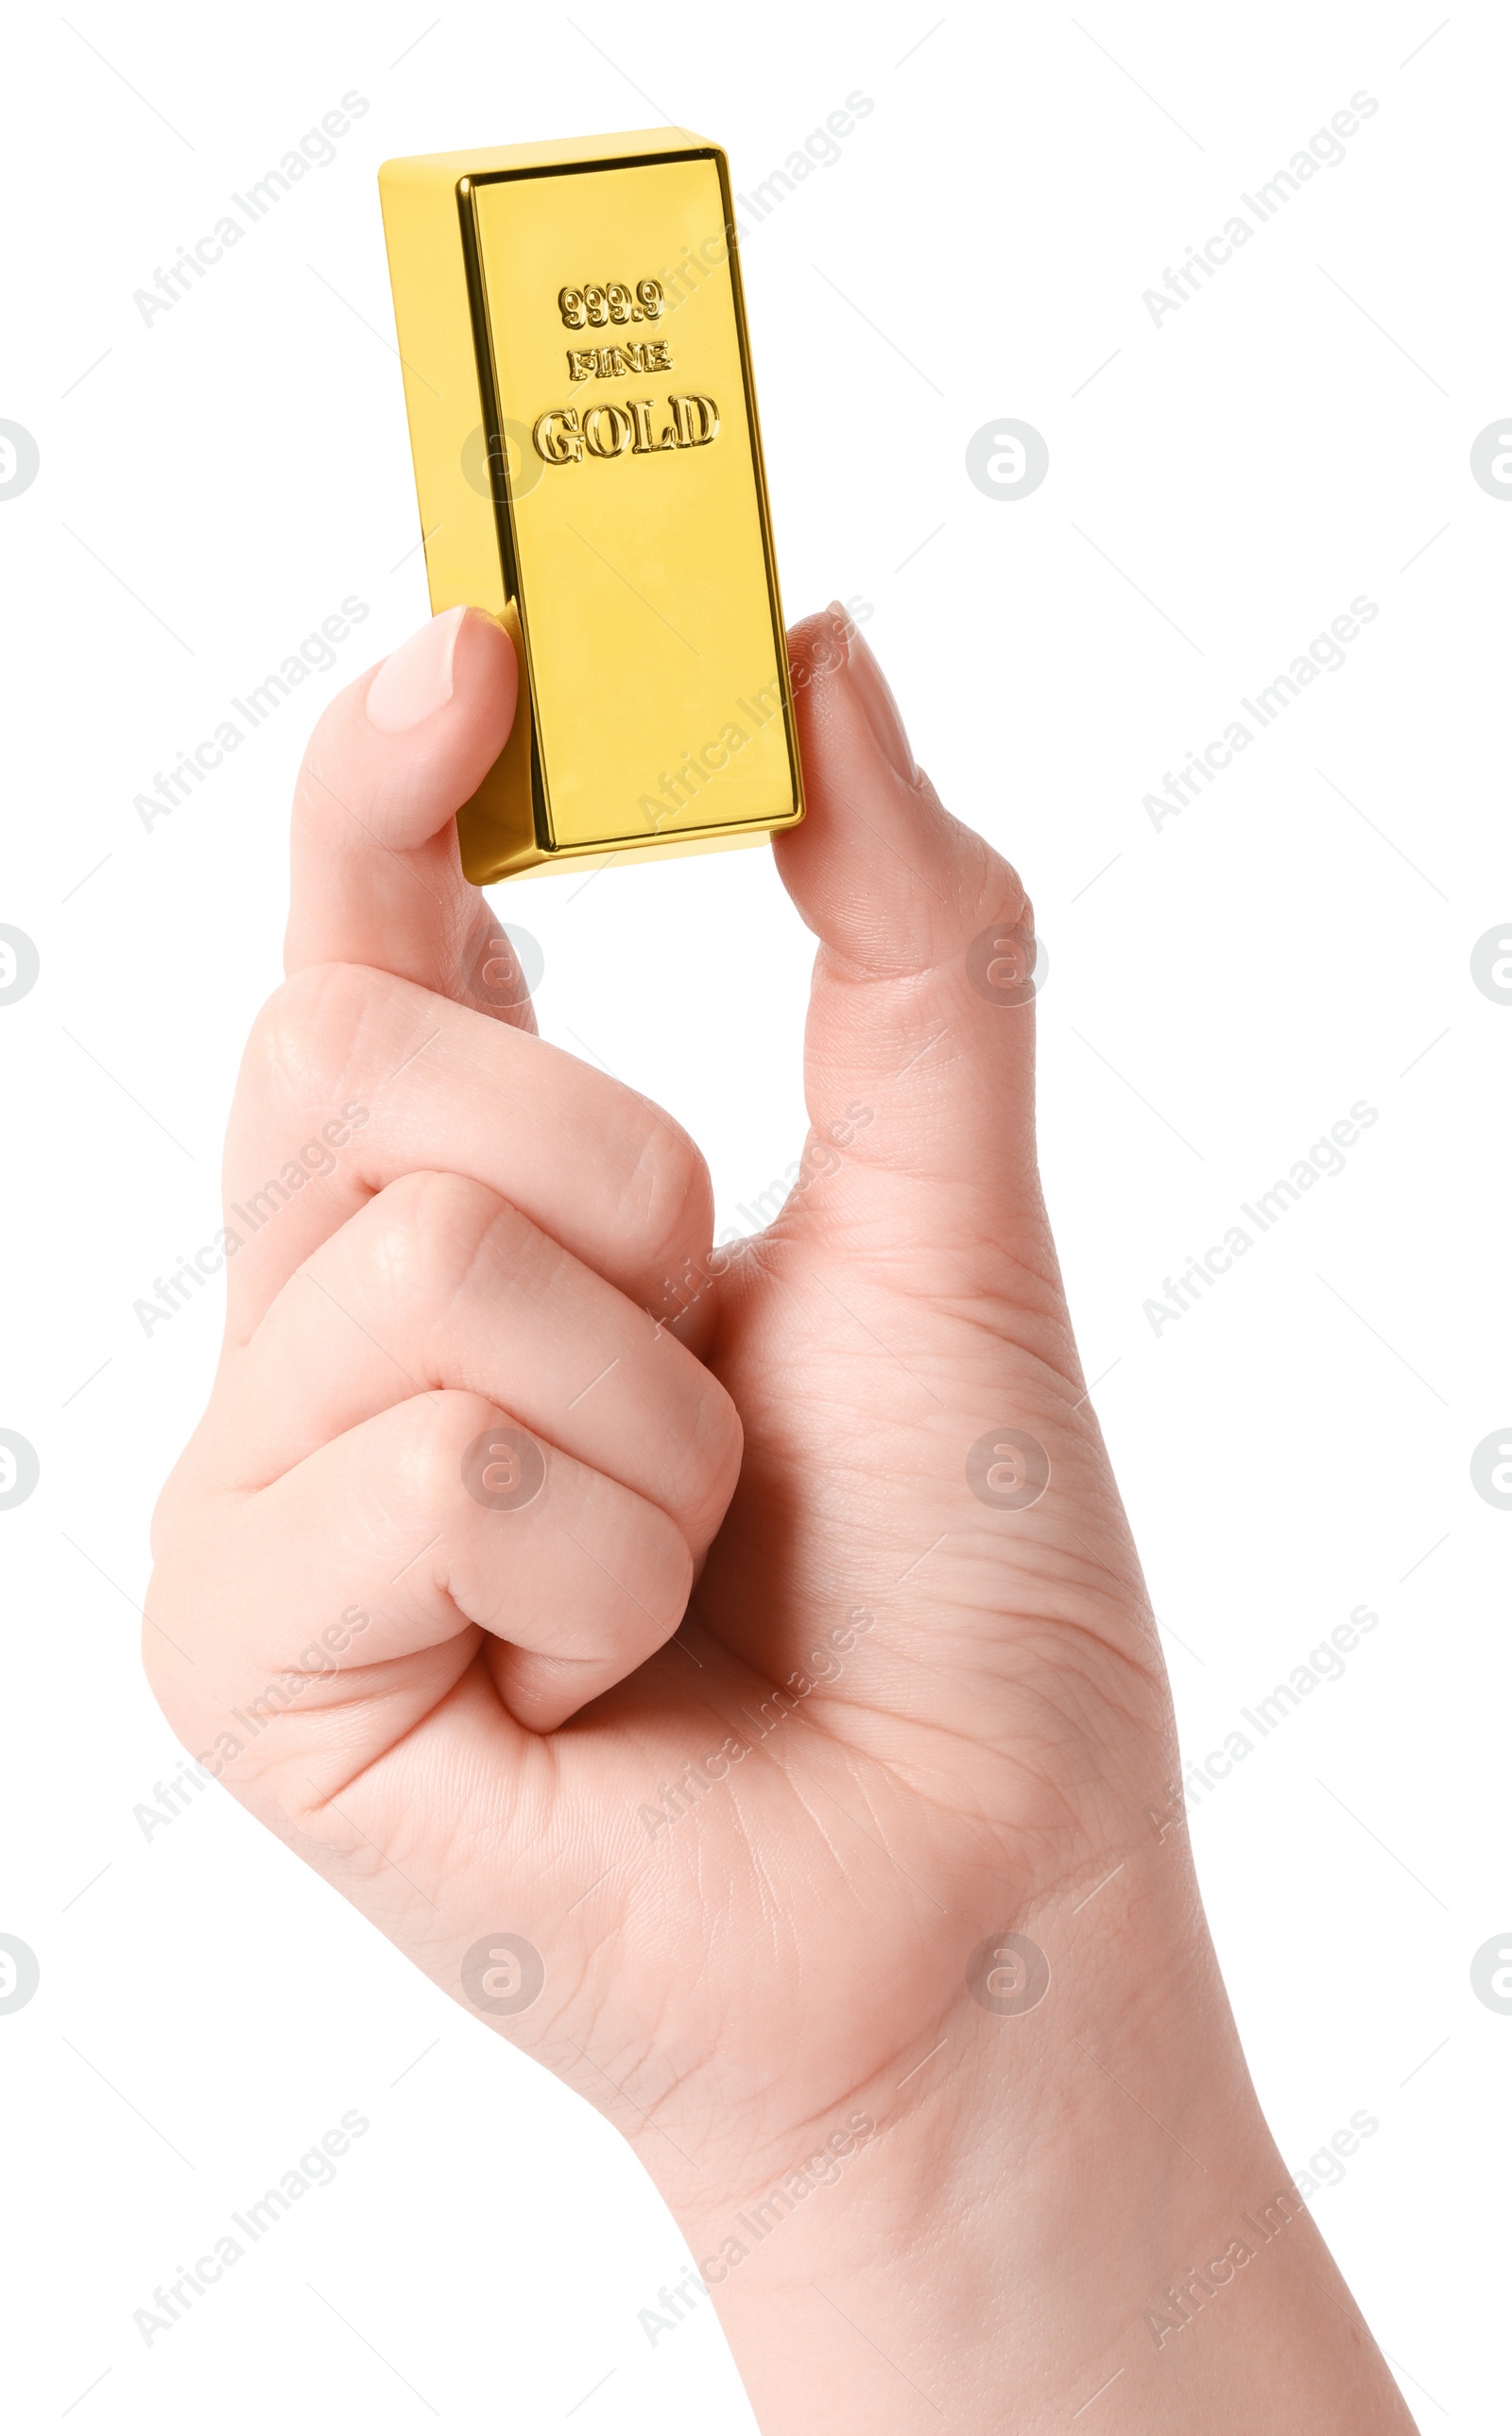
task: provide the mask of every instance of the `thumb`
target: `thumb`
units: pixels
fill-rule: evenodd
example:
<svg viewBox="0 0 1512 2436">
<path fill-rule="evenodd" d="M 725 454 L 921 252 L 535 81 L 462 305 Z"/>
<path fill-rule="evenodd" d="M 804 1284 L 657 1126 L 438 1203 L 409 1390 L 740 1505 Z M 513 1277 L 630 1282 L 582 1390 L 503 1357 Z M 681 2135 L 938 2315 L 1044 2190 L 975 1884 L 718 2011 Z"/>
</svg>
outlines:
<svg viewBox="0 0 1512 2436">
<path fill-rule="evenodd" d="M 819 1225 L 830 1210 L 860 1244 L 1022 1247 L 1026 1217 L 1043 1223 L 1034 1143 L 1034 913 L 1016 872 L 980 837 L 947 813 L 914 761 L 893 693 L 860 630 L 838 604 L 801 622 L 790 635 L 807 807 L 804 823 L 774 840 L 779 872 L 807 926 L 818 935 L 806 1048 L 806 1105 L 820 1143 L 845 1142 L 846 1191 L 804 1201 L 799 1225 Z"/>
<path fill-rule="evenodd" d="M 291 896 L 285 955 L 288 974 L 326 962 L 368 965 L 533 1029 L 518 963 L 485 898 L 462 875 L 455 816 L 480 785 L 511 736 L 517 701 L 517 662 L 509 634 L 481 612 L 458 607 L 435 618 L 330 703 L 309 740 L 296 789 L 291 834 Z"/>
</svg>

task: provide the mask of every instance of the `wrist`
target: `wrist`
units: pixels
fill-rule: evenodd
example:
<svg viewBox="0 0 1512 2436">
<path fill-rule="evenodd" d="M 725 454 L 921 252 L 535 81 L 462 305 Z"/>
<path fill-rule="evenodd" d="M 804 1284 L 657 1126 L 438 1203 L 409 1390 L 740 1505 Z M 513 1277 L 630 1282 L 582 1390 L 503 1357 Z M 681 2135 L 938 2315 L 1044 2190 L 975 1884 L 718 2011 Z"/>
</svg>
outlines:
<svg viewBox="0 0 1512 2436">
<path fill-rule="evenodd" d="M 1185 1860 L 1167 1850 L 1119 1870 L 1119 1896 L 1094 1926 L 1069 1905 L 1033 1918 L 1026 1933 L 1053 1959 L 1046 1995 L 1022 2012 L 991 2012 L 964 1987 L 932 2041 L 786 2144 L 707 2184 L 679 2208 L 697 2274 L 712 2294 L 765 2436 L 816 2436 L 844 2424 L 906 2436 L 947 2412 L 953 2431 L 1027 2430 L 1097 2427 L 1095 2395 L 1118 2388 L 1114 2427 L 1210 2432 L 1222 2392 L 1265 2391 L 1267 2364 L 1312 2324 L 1317 2418 L 1277 2402 L 1276 2430 L 1411 2427 L 1274 2145 L 1249 2081 Z M 1260 2399 L 1246 2427 L 1270 2427 Z"/>
</svg>

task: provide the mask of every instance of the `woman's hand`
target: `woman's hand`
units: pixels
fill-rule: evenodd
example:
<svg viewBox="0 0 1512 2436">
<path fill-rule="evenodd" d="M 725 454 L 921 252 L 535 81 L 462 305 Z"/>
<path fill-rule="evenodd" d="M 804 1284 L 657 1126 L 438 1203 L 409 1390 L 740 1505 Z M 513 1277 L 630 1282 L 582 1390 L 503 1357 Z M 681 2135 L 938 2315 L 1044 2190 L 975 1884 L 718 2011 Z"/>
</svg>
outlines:
<svg viewBox="0 0 1512 2436">
<path fill-rule="evenodd" d="M 511 646 L 486 618 L 453 611 L 336 701 L 313 738 L 296 799 L 288 977 L 253 1029 L 230 1124 L 228 1339 L 208 1412 L 162 1498 L 145 1650 L 155 1691 L 187 1746 L 436 1978 L 618 2123 L 668 2198 L 720 2306 L 764 2429 L 1077 2428 L 1374 2430 L 1411 2425 L 1268 2138 L 1239 2056 L 1170 1788 L 1179 1772 L 1170 1702 L 1145 1590 L 1077 1357 L 1034 1167 L 1032 915 L 1015 873 L 938 805 L 867 646 L 836 609 L 794 631 L 808 818 L 775 847 L 784 882 L 819 942 L 806 1057 L 808 1143 L 787 1208 L 753 1244 L 711 1258 L 712 1198 L 702 1157 L 670 1117 L 536 1036 L 516 962 L 489 903 L 461 878 L 453 818 L 503 745 L 515 698 Z"/>
</svg>

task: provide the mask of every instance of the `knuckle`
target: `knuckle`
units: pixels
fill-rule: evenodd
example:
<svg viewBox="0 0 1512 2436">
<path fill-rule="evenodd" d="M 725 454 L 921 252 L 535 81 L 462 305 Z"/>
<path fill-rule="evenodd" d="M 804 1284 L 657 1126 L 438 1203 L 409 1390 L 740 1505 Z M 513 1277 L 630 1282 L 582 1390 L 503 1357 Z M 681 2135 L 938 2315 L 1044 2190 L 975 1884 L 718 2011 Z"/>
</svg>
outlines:
<svg viewBox="0 0 1512 2436">
<path fill-rule="evenodd" d="M 964 914 L 973 931 L 994 920 L 1033 932 L 1033 910 L 1023 880 L 1016 868 L 974 832 L 965 829 L 962 836 L 970 843 L 962 859 Z"/>
<path fill-rule="evenodd" d="M 393 1486 L 398 1498 L 413 1520 L 440 1527 L 447 1518 L 464 1511 L 463 1460 L 468 1447 L 500 1418 L 498 1409 L 484 1397 L 467 1390 L 442 1390 L 419 1401 L 413 1415 L 413 1424 L 399 1451 Z"/>
<path fill-rule="evenodd" d="M 700 1545 L 711 1539 L 721 1522 L 736 1488 L 743 1456 L 743 1428 L 733 1399 L 711 1372 L 704 1371 L 683 1459 L 680 1487 L 690 1536 Z"/>
<path fill-rule="evenodd" d="M 714 1216 L 712 1189 L 706 1161 L 688 1135 L 661 1110 L 646 1103 L 643 1122 L 620 1187 L 618 1216 L 639 1244 L 652 1265 L 673 1269 L 680 1256 L 711 1241 Z"/>
<path fill-rule="evenodd" d="M 668 1635 L 676 1631 L 685 1618 L 693 1585 L 695 1562 L 692 1551 L 682 1534 L 678 1533 L 669 1541 L 663 1561 L 664 1569 L 660 1585 L 660 1600 Z"/>
<path fill-rule="evenodd" d="M 477 1180 L 446 1172 L 418 1170 L 390 1183 L 368 1204 L 362 1217 L 359 1256 L 369 1292 L 391 1305 L 433 1313 L 448 1305 L 464 1282 L 504 1209 L 497 1194 Z"/>
<path fill-rule="evenodd" d="M 634 1599 L 625 1592 L 616 1599 L 617 1627 L 626 1652 L 638 1662 L 654 1652 L 675 1632 L 684 1618 L 694 1577 L 694 1557 L 686 1535 L 669 1517 L 655 1513 L 651 1527 L 642 1533 Z"/>
<path fill-rule="evenodd" d="M 374 1037 L 385 1025 L 393 991 L 391 978 L 357 965 L 331 964 L 306 967 L 284 982 L 259 1012 L 250 1036 L 242 1072 L 270 1104 L 301 1110 L 328 1109 L 373 1072 Z"/>
</svg>

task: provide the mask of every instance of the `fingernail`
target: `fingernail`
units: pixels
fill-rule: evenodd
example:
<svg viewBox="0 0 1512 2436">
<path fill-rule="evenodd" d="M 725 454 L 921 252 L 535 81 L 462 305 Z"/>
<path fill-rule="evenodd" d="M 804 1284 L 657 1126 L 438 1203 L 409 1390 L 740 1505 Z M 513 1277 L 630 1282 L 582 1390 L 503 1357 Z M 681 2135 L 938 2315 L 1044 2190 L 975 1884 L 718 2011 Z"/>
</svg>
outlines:
<svg viewBox="0 0 1512 2436">
<path fill-rule="evenodd" d="M 382 734 L 395 735 L 412 730 L 445 706 L 452 697 L 454 647 L 467 610 L 461 605 L 435 618 L 396 650 L 380 667 L 370 687 L 366 702 L 368 721 Z"/>
<path fill-rule="evenodd" d="M 850 647 L 844 678 L 862 709 L 877 743 L 899 777 L 912 786 L 918 783 L 919 774 L 898 708 L 880 667 L 856 624 L 836 602 L 831 609 L 845 620 Z"/>
</svg>

